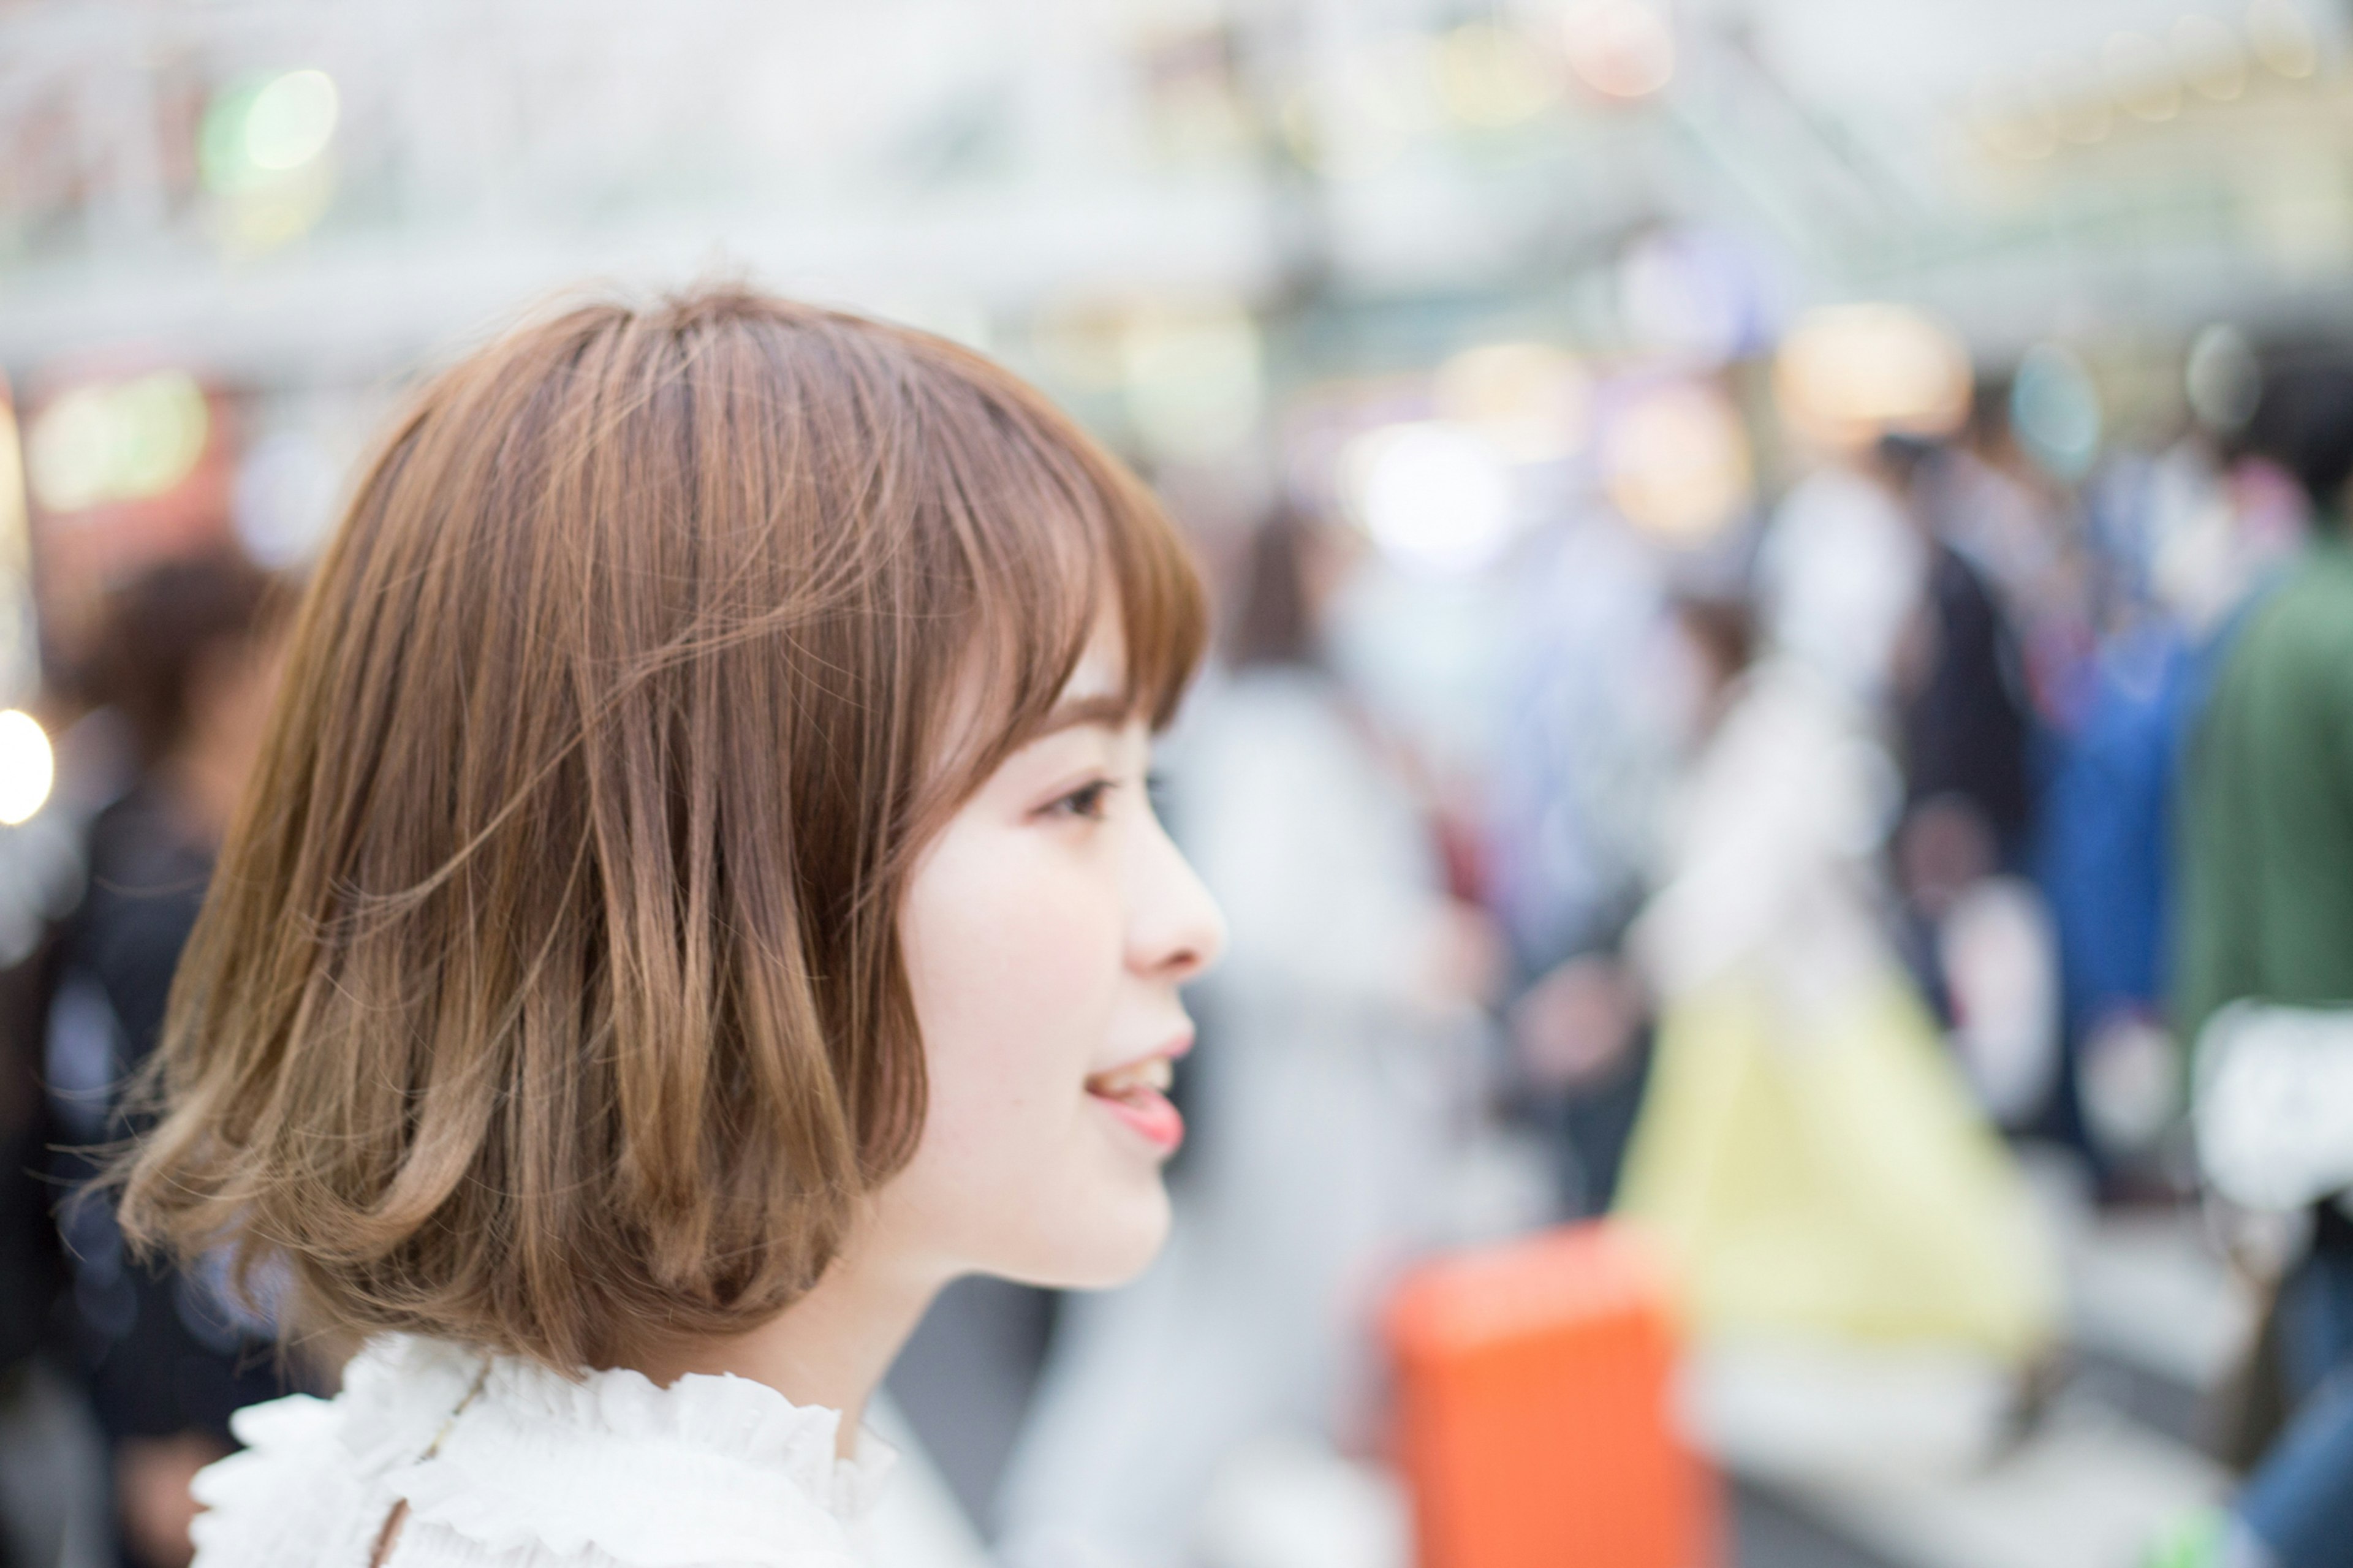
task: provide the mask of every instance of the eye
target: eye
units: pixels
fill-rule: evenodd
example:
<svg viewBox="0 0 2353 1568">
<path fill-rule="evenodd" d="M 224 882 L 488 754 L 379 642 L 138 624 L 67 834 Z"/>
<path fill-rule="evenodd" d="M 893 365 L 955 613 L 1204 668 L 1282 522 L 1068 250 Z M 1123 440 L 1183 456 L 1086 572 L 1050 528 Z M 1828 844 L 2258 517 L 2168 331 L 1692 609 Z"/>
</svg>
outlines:
<svg viewBox="0 0 2353 1568">
<path fill-rule="evenodd" d="M 1114 781 L 1108 778 L 1098 778 L 1090 781 L 1054 801 L 1046 810 L 1052 815 L 1074 816 L 1100 822 L 1106 816 L 1108 798 L 1115 786 Z"/>
</svg>

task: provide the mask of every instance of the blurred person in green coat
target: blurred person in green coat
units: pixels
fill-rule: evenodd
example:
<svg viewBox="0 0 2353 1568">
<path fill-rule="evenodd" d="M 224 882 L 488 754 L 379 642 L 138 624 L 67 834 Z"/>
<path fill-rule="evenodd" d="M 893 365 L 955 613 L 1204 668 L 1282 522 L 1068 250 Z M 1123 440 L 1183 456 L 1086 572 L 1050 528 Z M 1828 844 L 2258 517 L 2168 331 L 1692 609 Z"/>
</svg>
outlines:
<svg viewBox="0 0 2353 1568">
<path fill-rule="evenodd" d="M 2186 752 L 2179 829 L 2182 898 L 2173 1003 L 2183 1038 L 2196 1041 L 2195 1126 L 2207 1180 L 2224 1195 L 2250 1208 L 2309 1211 L 2309 1240 L 2281 1282 L 2274 1328 L 2288 1422 L 2253 1471 L 2231 1515 L 2210 1533 L 2210 1548 L 2175 1560 L 2315 1568 L 2353 1565 L 2353 542 L 2346 522 L 2348 479 L 2353 479 L 2353 357 L 2284 365 L 2270 377 L 2253 438 L 2297 475 L 2316 513 L 2311 543 L 2278 584 L 2242 615 Z"/>
</svg>

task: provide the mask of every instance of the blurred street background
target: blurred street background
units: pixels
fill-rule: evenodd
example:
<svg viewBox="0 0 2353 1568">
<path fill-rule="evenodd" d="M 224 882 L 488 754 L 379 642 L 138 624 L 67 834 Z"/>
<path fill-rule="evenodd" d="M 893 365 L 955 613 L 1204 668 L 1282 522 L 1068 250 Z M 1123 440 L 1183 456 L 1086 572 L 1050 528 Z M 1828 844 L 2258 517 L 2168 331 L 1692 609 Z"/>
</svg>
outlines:
<svg viewBox="0 0 2353 1568">
<path fill-rule="evenodd" d="M 1451 1485 L 1417 1458 L 1415 1324 L 1397 1292 L 1434 1259 L 1489 1257 L 1580 1221 L 1638 1247 L 1676 1348 L 1659 1398 L 1593 1405 L 1547 1466 L 1584 1514 L 1665 1510 L 1693 1568 L 2075 1568 L 2352 1561 L 2353 1327 L 2353 1053 L 2327 1005 L 2352 1003 L 2353 820 L 2353 582 L 2335 536 L 2353 447 L 2353 8 L 2337 0 L 0 0 L 0 1566 L 185 1563 L 185 1476 L 223 1449 L 227 1411 L 276 1392 L 269 1331 L 206 1281 L 128 1264 L 104 1212 L 62 1202 L 142 1052 L 269 695 L 280 616 L 376 426 L 417 378 L 567 286 L 646 289 L 719 275 L 913 323 L 976 345 L 1038 383 L 1145 476 L 1195 541 L 1218 593 L 1218 655 L 1161 753 L 1171 826 L 1229 910 L 1232 957 L 1198 993 L 1172 1246 L 1133 1288 L 1065 1299 L 982 1280 L 953 1288 L 900 1363 L 885 1419 L 913 1456 L 890 1560 L 1032 1568 L 1458 1568 L 1427 1533 Z M 1592 1457 L 1648 1444 L 1696 1457 L 1696 1490 L 1612 1497 Z M 2200 1092 L 2295 1026 L 2286 1098 Z M 2336 1115 L 2291 1162 L 2263 1105 Z"/>
</svg>

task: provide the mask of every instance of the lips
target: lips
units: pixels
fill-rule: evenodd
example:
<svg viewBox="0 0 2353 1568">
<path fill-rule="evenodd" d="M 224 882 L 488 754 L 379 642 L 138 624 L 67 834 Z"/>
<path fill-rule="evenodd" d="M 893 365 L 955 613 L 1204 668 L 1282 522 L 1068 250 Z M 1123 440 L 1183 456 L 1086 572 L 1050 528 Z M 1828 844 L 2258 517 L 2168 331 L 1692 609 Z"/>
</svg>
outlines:
<svg viewBox="0 0 2353 1568">
<path fill-rule="evenodd" d="M 1085 1079 L 1086 1090 L 1114 1117 L 1161 1153 L 1173 1151 L 1182 1141 L 1185 1127 L 1180 1114 L 1166 1095 L 1173 1081 L 1173 1057 L 1184 1048 L 1181 1045 L 1173 1051 L 1149 1056 L 1093 1075 Z"/>
</svg>

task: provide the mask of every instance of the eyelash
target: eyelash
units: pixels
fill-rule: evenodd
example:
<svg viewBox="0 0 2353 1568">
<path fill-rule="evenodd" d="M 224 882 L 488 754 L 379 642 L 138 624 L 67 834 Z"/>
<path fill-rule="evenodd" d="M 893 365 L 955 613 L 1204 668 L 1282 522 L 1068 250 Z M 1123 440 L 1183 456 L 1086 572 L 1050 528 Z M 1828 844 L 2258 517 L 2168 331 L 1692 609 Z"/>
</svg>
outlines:
<svg viewBox="0 0 2353 1568">
<path fill-rule="evenodd" d="M 1102 821 L 1104 816 L 1104 801 L 1117 786 L 1116 781 L 1107 778 L 1099 778 L 1091 781 L 1055 801 L 1050 808 L 1055 814 L 1078 817 L 1092 821 Z"/>
<path fill-rule="evenodd" d="M 1109 778 L 1097 778 L 1060 797 L 1048 808 L 1054 813 L 1096 821 L 1103 820 L 1105 799 L 1119 787 L 1118 781 Z M 1144 785 L 1145 797 L 1156 813 L 1165 805 L 1165 780 L 1157 772 L 1145 775 Z"/>
</svg>

